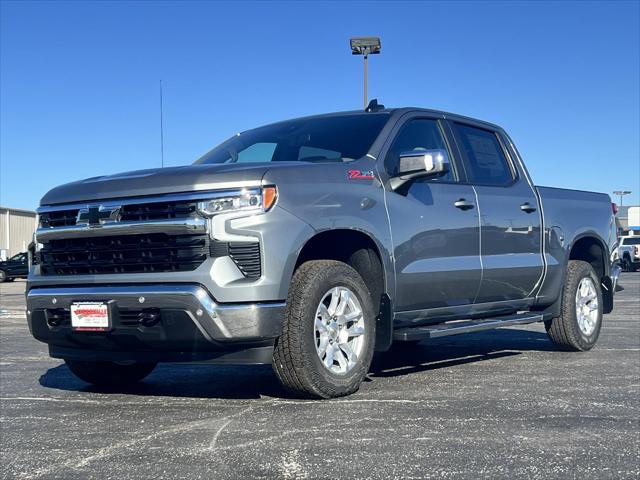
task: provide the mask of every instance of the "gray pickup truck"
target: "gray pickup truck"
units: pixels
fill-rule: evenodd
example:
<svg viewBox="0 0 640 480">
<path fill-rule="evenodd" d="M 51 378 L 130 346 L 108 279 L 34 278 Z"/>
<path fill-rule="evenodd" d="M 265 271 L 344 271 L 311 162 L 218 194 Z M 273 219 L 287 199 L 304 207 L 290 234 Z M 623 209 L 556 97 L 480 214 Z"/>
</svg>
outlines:
<svg viewBox="0 0 640 480">
<path fill-rule="evenodd" d="M 394 344 L 542 321 L 552 342 L 562 348 L 583 351 L 595 346 L 604 314 L 610 312 L 620 268 L 610 260 L 616 247 L 616 228 L 609 196 L 604 194 L 535 186 L 508 134 L 496 125 L 453 114 L 417 108 L 387 109 L 373 102 L 367 110 L 321 115 L 281 122 L 237 134 L 189 166 L 138 171 L 92 178 L 56 187 L 42 198 L 27 291 L 28 323 L 35 338 L 48 344 L 51 357 L 62 358 L 77 377 L 95 384 L 114 385 L 140 381 L 160 362 L 270 363 L 285 388 L 299 395 L 326 398 L 355 392 L 367 374 L 374 352 L 387 350 Z"/>
</svg>

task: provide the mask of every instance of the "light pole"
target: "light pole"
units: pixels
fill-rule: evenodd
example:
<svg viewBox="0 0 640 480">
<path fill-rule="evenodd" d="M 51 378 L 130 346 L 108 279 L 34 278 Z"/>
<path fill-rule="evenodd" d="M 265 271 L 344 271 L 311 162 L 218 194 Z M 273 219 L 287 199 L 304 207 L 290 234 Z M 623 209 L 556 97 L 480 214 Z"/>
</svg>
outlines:
<svg viewBox="0 0 640 480">
<path fill-rule="evenodd" d="M 622 206 L 623 204 L 623 196 L 628 195 L 632 193 L 631 191 L 625 191 L 619 190 L 617 191 L 613 191 L 614 196 L 615 195 L 618 195 L 620 198 L 620 204 L 618 205 Z"/>
<path fill-rule="evenodd" d="M 354 37 L 350 39 L 350 46 L 353 55 L 364 55 L 364 107 L 366 110 L 368 103 L 368 55 L 379 54 L 381 50 L 381 43 L 379 37 Z"/>
</svg>

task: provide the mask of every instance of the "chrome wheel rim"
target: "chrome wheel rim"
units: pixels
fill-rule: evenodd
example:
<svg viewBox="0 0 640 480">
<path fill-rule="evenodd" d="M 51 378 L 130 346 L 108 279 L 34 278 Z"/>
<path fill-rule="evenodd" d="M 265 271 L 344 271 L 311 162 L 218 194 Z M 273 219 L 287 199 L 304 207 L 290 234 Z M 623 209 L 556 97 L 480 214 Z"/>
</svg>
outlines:
<svg viewBox="0 0 640 480">
<path fill-rule="evenodd" d="M 335 374 L 344 375 L 350 371 L 356 366 L 363 351 L 365 343 L 365 325 L 362 307 L 356 295 L 348 288 L 340 286 L 332 288 L 322 298 L 316 311 L 314 327 L 314 338 L 317 354 L 325 368 Z"/>
<path fill-rule="evenodd" d="M 599 308 L 597 292 L 594 282 L 591 278 L 585 277 L 580 282 L 577 289 L 575 303 L 576 301 L 576 314 L 579 327 L 582 333 L 589 336 L 595 331 L 598 322 Z"/>
</svg>

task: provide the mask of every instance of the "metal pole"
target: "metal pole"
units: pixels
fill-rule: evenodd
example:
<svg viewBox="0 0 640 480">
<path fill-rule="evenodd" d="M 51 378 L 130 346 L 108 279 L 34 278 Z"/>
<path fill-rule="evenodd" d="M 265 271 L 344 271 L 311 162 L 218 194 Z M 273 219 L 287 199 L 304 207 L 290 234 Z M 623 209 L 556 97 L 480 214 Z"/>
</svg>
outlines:
<svg viewBox="0 0 640 480">
<path fill-rule="evenodd" d="M 160 80 L 160 129 L 161 151 L 161 166 L 163 169 L 164 165 L 164 151 L 163 128 L 163 105 L 162 84 L 162 80 Z"/>
<path fill-rule="evenodd" d="M 368 56 L 366 53 L 364 56 L 364 109 L 366 109 L 368 105 Z"/>
<path fill-rule="evenodd" d="M 10 211 L 7 207 L 5 220 L 6 222 L 5 227 L 6 225 L 6 239 L 7 259 L 10 258 L 12 252 L 11 251 L 10 238 L 11 240 L 10 227 L 11 223 L 10 218 Z"/>
</svg>

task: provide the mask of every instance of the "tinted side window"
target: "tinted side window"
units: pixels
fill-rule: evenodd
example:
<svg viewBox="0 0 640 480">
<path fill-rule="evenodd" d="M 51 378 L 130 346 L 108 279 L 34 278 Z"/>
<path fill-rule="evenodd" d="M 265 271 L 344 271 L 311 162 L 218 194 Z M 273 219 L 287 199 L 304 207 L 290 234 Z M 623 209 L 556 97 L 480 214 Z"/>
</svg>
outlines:
<svg viewBox="0 0 640 480">
<path fill-rule="evenodd" d="M 389 150 L 385 159 L 385 168 L 390 175 L 394 176 L 398 174 L 399 157 L 401 153 L 414 150 L 425 150 L 440 149 L 448 151 L 441 131 L 436 121 L 429 119 L 416 119 L 410 121 L 403 126 L 393 142 Z M 453 172 L 450 170 L 446 175 L 436 178 L 429 180 L 431 181 L 437 180 L 444 181 L 454 181 Z M 451 155 L 449 154 L 451 162 Z"/>
<path fill-rule="evenodd" d="M 461 124 L 455 124 L 454 127 L 466 160 L 467 174 L 471 183 L 494 185 L 507 185 L 515 178 L 495 133 L 485 130 Z"/>
<path fill-rule="evenodd" d="M 18 254 L 17 254 L 9 259 L 11 260 L 9 261 L 22 262 L 26 260 L 26 254 L 22 253 Z"/>
</svg>

